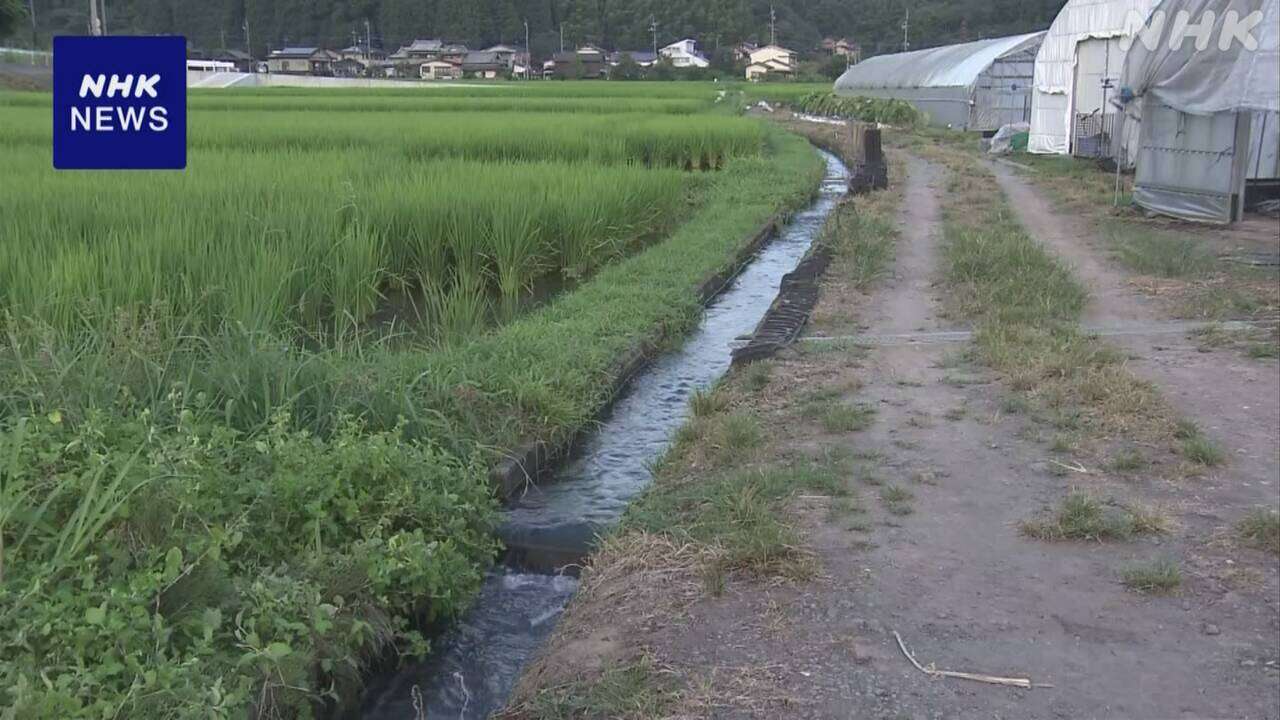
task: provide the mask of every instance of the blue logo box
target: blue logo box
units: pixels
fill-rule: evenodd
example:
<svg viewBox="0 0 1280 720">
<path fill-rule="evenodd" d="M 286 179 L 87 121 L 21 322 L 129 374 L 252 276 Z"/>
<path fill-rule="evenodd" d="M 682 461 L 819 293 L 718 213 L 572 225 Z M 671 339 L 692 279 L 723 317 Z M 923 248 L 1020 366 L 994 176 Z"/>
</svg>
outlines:
<svg viewBox="0 0 1280 720">
<path fill-rule="evenodd" d="M 184 169 L 186 165 L 186 41 L 182 36 L 144 37 L 112 36 L 101 37 L 59 36 L 53 40 L 53 162 L 56 169 Z"/>
</svg>

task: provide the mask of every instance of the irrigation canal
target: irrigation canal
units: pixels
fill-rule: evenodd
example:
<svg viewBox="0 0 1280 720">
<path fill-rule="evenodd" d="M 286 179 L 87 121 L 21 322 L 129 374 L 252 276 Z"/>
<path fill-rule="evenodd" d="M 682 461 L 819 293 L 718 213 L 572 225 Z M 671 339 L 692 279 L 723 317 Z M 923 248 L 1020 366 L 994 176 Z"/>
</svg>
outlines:
<svg viewBox="0 0 1280 720">
<path fill-rule="evenodd" d="M 689 399 L 695 392 L 709 387 L 730 368 L 732 348 L 754 329 L 775 299 L 784 275 L 793 270 L 806 253 L 847 186 L 848 171 L 836 156 L 821 152 L 827 167 L 818 197 L 753 258 L 727 288 L 708 305 L 697 329 L 679 349 L 657 359 L 636 377 L 571 460 L 551 480 L 531 489 L 507 507 L 500 534 L 515 556 L 581 558 L 588 553 L 594 537 L 619 519 L 630 501 L 650 483 L 649 465 L 660 457 L 687 416 Z M 504 705 L 523 668 L 550 634 L 577 586 L 576 578 L 551 571 L 539 572 L 513 560 L 490 571 L 474 607 L 454 627 L 435 642 L 436 652 L 427 660 L 371 682 L 361 711 L 365 720 L 484 719 Z"/>
</svg>

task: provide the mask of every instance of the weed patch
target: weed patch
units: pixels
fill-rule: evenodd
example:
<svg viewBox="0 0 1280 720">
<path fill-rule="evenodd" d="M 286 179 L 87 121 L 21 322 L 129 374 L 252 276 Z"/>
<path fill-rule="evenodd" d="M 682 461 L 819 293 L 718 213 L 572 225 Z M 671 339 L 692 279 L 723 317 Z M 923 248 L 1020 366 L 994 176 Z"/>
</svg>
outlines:
<svg viewBox="0 0 1280 720">
<path fill-rule="evenodd" d="M 1180 567 L 1177 561 L 1167 558 L 1163 558 L 1147 563 L 1141 563 L 1133 564 L 1124 568 L 1121 573 L 1122 580 L 1125 586 L 1137 592 L 1152 594 L 1169 594 L 1178 588 L 1182 580 L 1182 575 Z"/>
<path fill-rule="evenodd" d="M 1274 509 L 1256 508 L 1247 515 L 1238 523 L 1236 528 L 1239 535 L 1244 541 L 1253 546 L 1280 555 L 1280 511 Z"/>
<path fill-rule="evenodd" d="M 1021 523 L 1020 528 L 1025 535 L 1042 540 L 1125 540 L 1136 534 L 1160 532 L 1165 523 L 1154 519 L 1149 515 L 1137 516 L 1127 508 L 1113 504 L 1081 491 L 1073 491 L 1066 496 L 1057 510 L 1046 517 Z"/>
<path fill-rule="evenodd" d="M 593 679 L 576 681 L 560 687 L 542 689 L 522 706 L 499 714 L 495 718 L 511 720 L 575 720 L 581 718 L 616 718 L 620 720 L 648 720 L 666 716 L 676 705 L 679 694 L 669 675 L 658 671 L 650 658 L 644 658 L 634 664 L 610 667 Z"/>
<path fill-rule="evenodd" d="M 823 493 L 836 498 L 848 496 L 846 481 L 837 468 L 817 463 L 799 463 L 791 466 L 741 470 L 665 485 L 662 492 L 648 493 L 628 511 L 625 524 L 648 532 L 667 533 L 714 548 L 717 568 L 724 571 L 740 570 L 759 575 L 805 576 L 810 570 L 793 529 L 786 521 L 786 501 L 796 493 L 806 491 Z"/>
</svg>

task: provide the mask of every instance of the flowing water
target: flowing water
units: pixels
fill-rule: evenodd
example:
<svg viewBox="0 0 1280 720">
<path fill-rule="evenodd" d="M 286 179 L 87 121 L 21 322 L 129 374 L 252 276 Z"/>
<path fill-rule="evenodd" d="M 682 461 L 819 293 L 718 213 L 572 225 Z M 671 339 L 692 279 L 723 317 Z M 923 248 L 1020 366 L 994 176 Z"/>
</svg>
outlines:
<svg viewBox="0 0 1280 720">
<path fill-rule="evenodd" d="M 710 386 L 729 369 L 732 349 L 755 328 L 777 295 L 783 276 L 794 269 L 811 245 L 847 185 L 847 170 L 835 156 L 822 152 L 827 167 L 819 196 L 752 259 L 732 283 L 708 305 L 698 327 L 681 347 L 655 361 L 636 377 L 596 430 L 552 480 L 530 490 L 507 507 L 499 534 L 517 557 L 580 557 L 588 553 L 594 537 L 618 520 L 630 501 L 650 483 L 649 465 L 663 454 L 676 430 L 685 422 L 691 395 Z M 372 682 L 361 715 L 368 720 L 466 719 L 486 717 L 503 706 L 524 665 L 535 655 L 578 585 L 576 579 L 565 575 L 528 572 L 508 564 L 490 571 L 477 602 L 455 627 L 436 641 L 433 656 L 390 677 Z"/>
</svg>

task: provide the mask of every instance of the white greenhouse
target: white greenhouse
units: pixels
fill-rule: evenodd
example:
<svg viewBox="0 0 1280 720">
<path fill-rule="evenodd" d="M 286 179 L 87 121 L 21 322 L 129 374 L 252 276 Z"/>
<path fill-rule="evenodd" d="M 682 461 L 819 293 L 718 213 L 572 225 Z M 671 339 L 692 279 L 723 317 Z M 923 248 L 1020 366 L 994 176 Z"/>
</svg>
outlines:
<svg viewBox="0 0 1280 720">
<path fill-rule="evenodd" d="M 851 67 L 834 83 L 836 95 L 900 99 L 909 102 L 928 117 L 931 124 L 963 130 L 993 132 L 1008 123 L 1027 122 L 1031 111 L 1030 89 L 1036 52 L 1045 33 L 1038 33 L 991 39 L 869 58 Z"/>
<path fill-rule="evenodd" d="M 1134 157 L 1136 167 L 1134 202 L 1153 211 L 1185 219 L 1221 223 L 1242 219 L 1249 190 L 1269 189 L 1273 195 L 1280 184 L 1280 5 L 1280 0 L 1164 0 L 1152 15 L 1140 39 L 1129 52 L 1121 82 L 1128 127 L 1137 125 L 1137 132 L 1126 130 L 1126 137 L 1137 136 L 1136 146 L 1120 154 Z M 1177 42 L 1187 24 L 1173 21 L 1181 15 L 1209 32 L 1204 48 L 1192 38 Z M 1234 18 L 1260 18 L 1247 40 L 1233 36 L 1230 28 L 1223 27 Z"/>
<path fill-rule="evenodd" d="M 1055 19 L 1041 45 L 1035 64 L 1028 150 L 1040 154 L 1074 154 L 1084 156 L 1109 156 L 1112 151 L 1112 135 L 1118 131 L 1115 125 L 1119 112 L 1114 102 L 1119 90 L 1119 79 L 1129 41 L 1142 27 L 1158 0 L 1069 0 Z"/>
</svg>

